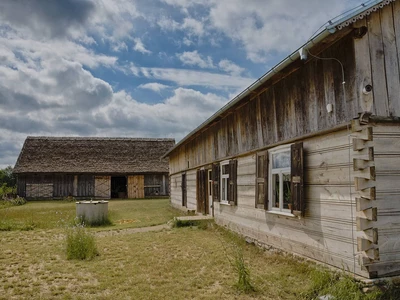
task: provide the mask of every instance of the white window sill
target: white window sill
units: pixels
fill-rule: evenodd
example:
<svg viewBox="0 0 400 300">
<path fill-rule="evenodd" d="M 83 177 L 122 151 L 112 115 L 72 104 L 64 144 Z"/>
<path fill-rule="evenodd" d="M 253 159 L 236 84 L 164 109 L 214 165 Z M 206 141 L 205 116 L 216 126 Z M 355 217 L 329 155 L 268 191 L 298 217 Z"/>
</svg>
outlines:
<svg viewBox="0 0 400 300">
<path fill-rule="evenodd" d="M 270 210 L 266 210 L 265 212 L 269 214 L 273 214 L 275 215 L 289 217 L 294 218 L 298 218 L 297 216 L 289 212 L 278 211 Z"/>
<path fill-rule="evenodd" d="M 227 201 L 220 201 L 220 204 L 223 205 L 231 206 L 231 204 Z"/>
</svg>

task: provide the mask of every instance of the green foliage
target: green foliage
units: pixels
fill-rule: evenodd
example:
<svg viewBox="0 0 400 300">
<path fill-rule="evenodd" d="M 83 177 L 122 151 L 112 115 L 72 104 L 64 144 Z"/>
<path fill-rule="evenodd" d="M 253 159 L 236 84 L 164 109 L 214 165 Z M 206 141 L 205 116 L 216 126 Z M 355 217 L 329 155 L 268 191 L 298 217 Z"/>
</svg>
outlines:
<svg viewBox="0 0 400 300">
<path fill-rule="evenodd" d="M 200 229 L 206 230 L 207 229 L 211 226 L 211 224 L 210 220 L 180 220 L 176 218 L 173 219 L 172 227 L 176 228 L 185 227 L 191 227 L 196 226 Z"/>
<path fill-rule="evenodd" d="M 4 184 L 4 183 L 9 187 L 14 187 L 16 184 L 16 178 L 14 174 L 13 173 L 13 168 L 10 166 L 9 166 L 4 169 L 0 169 L 0 186 Z"/>
<path fill-rule="evenodd" d="M 310 271 L 310 276 L 312 283 L 310 289 L 303 295 L 307 299 L 314 299 L 320 296 L 326 295 L 330 295 L 334 297 L 333 299 L 350 300 L 366 300 L 379 299 L 381 292 L 380 290 L 375 290 L 369 293 L 364 293 L 362 290 L 362 284 L 356 281 L 351 277 L 343 273 L 334 273 L 326 269 L 314 269 Z"/>
<path fill-rule="evenodd" d="M 67 259 L 90 260 L 99 254 L 98 253 L 94 235 L 87 231 L 84 224 L 77 224 L 73 226 L 68 228 L 67 227 L 66 238 L 66 245 Z"/>
</svg>

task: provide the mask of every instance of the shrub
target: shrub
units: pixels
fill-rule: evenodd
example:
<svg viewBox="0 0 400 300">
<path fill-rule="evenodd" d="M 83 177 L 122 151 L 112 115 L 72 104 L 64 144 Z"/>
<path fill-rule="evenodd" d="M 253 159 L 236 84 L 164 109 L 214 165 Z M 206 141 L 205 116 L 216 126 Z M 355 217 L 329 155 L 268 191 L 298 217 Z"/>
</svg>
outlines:
<svg viewBox="0 0 400 300">
<path fill-rule="evenodd" d="M 176 218 L 175 217 L 172 223 L 172 227 L 176 228 L 185 227 L 190 227 L 197 226 L 197 228 L 205 230 L 212 226 L 212 222 L 209 221 L 211 220 L 180 220 Z"/>
<path fill-rule="evenodd" d="M 95 241 L 95 238 L 93 234 L 89 233 L 83 224 L 77 224 L 67 229 L 66 239 L 66 243 L 67 259 L 90 260 L 94 258 L 98 253 Z"/>
</svg>

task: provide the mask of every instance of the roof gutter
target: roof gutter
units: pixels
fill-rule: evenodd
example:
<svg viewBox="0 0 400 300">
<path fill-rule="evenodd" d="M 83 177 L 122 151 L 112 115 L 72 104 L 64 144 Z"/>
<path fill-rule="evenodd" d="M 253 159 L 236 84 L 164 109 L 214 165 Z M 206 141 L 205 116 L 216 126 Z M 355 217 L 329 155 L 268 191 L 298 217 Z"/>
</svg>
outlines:
<svg viewBox="0 0 400 300">
<path fill-rule="evenodd" d="M 316 36 L 308 41 L 302 46 L 284 59 L 252 84 L 220 109 L 209 118 L 189 133 L 164 155 L 163 158 L 167 157 L 172 152 L 188 140 L 193 135 L 197 132 L 202 130 L 206 126 L 212 122 L 256 89 L 293 62 L 300 58 L 300 49 L 303 53 L 323 40 L 328 36 L 356 21 L 364 17 L 363 13 L 369 14 L 371 10 L 374 11 L 394 1 L 395 0 L 373 0 L 361 5 L 352 12 L 350 16 L 347 14 L 343 17 L 337 20 L 328 22 L 331 23 L 321 32 Z"/>
</svg>

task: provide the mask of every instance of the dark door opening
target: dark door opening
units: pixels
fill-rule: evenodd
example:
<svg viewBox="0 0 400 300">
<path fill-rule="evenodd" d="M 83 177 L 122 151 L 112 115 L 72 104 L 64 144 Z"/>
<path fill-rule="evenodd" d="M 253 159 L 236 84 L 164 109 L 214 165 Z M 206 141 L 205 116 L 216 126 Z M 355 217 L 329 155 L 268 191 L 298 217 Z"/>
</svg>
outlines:
<svg viewBox="0 0 400 300">
<path fill-rule="evenodd" d="M 186 178 L 186 174 L 182 174 L 182 181 L 181 185 L 182 191 L 182 206 L 187 207 L 187 193 Z"/>
<path fill-rule="evenodd" d="M 111 198 L 127 198 L 127 178 L 124 176 L 112 176 L 111 179 Z"/>
</svg>

